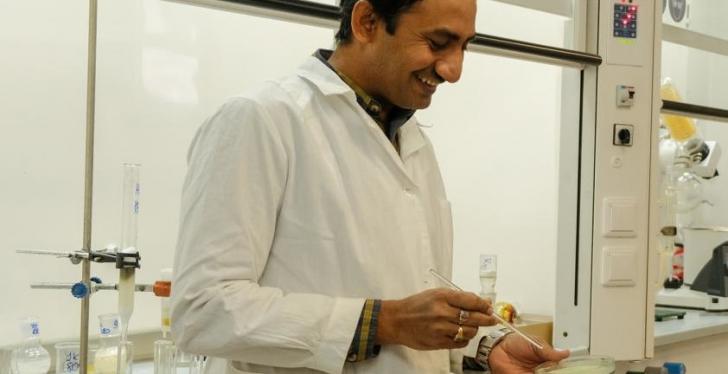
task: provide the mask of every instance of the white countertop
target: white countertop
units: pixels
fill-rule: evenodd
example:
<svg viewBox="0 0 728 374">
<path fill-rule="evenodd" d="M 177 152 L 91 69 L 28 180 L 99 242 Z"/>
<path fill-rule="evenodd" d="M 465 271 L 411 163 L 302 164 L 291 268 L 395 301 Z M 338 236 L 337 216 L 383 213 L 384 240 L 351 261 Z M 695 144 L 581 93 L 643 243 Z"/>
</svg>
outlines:
<svg viewBox="0 0 728 374">
<path fill-rule="evenodd" d="M 688 340 L 719 334 L 728 333 L 728 313 L 714 313 L 702 311 L 688 310 L 680 310 L 686 312 L 684 319 L 680 320 L 675 318 L 671 318 L 660 322 L 655 321 L 655 346 L 661 346 Z"/>
</svg>

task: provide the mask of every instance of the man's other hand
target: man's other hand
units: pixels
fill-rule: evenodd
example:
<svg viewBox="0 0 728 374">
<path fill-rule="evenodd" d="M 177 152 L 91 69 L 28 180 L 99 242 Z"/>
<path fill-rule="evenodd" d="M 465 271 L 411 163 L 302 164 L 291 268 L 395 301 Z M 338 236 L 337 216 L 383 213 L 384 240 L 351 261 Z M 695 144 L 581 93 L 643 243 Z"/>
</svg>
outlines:
<svg viewBox="0 0 728 374">
<path fill-rule="evenodd" d="M 556 350 L 544 342 L 539 341 L 544 347 L 542 350 L 534 346 L 517 334 L 509 334 L 499 343 L 493 348 L 488 359 L 489 365 L 493 374 L 528 374 L 533 373 L 535 367 L 545 362 L 550 361 L 556 362 L 569 357 L 569 352 Z"/>
</svg>

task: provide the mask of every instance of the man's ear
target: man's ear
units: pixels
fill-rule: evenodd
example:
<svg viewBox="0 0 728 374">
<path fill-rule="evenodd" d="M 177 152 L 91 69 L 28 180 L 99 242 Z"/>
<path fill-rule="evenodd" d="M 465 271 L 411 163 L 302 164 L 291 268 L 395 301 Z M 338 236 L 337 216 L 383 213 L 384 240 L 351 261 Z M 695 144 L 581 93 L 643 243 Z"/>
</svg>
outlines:
<svg viewBox="0 0 728 374">
<path fill-rule="evenodd" d="M 354 6 L 352 12 L 351 23 L 352 35 L 357 41 L 365 43 L 370 42 L 374 39 L 376 31 L 379 26 L 380 18 L 375 12 L 373 7 L 369 1 L 365 0 L 359 0 Z"/>
</svg>

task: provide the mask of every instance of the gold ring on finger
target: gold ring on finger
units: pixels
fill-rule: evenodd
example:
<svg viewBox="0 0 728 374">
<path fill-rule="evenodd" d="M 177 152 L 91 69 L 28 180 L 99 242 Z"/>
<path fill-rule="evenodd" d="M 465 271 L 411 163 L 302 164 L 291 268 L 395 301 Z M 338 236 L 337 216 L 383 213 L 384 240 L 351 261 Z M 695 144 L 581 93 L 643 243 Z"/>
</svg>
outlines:
<svg viewBox="0 0 728 374">
<path fill-rule="evenodd" d="M 462 326 L 458 326 L 458 329 L 456 334 L 453 339 L 455 343 L 456 342 L 459 342 L 463 340 L 464 340 L 464 331 Z"/>
</svg>

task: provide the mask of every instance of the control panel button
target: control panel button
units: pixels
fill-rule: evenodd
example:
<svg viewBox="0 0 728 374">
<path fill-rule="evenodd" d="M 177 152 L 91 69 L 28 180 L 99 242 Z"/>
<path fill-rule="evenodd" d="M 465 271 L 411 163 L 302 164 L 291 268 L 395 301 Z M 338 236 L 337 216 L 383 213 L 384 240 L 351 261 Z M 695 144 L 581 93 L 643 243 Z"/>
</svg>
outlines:
<svg viewBox="0 0 728 374">
<path fill-rule="evenodd" d="M 629 124 L 615 124 L 614 129 L 613 144 L 617 146 L 632 146 L 634 139 L 634 126 Z"/>
<path fill-rule="evenodd" d="M 614 26 L 613 33 L 614 37 L 635 39 L 637 36 L 637 32 L 638 6 L 636 5 L 614 4 Z"/>
</svg>

